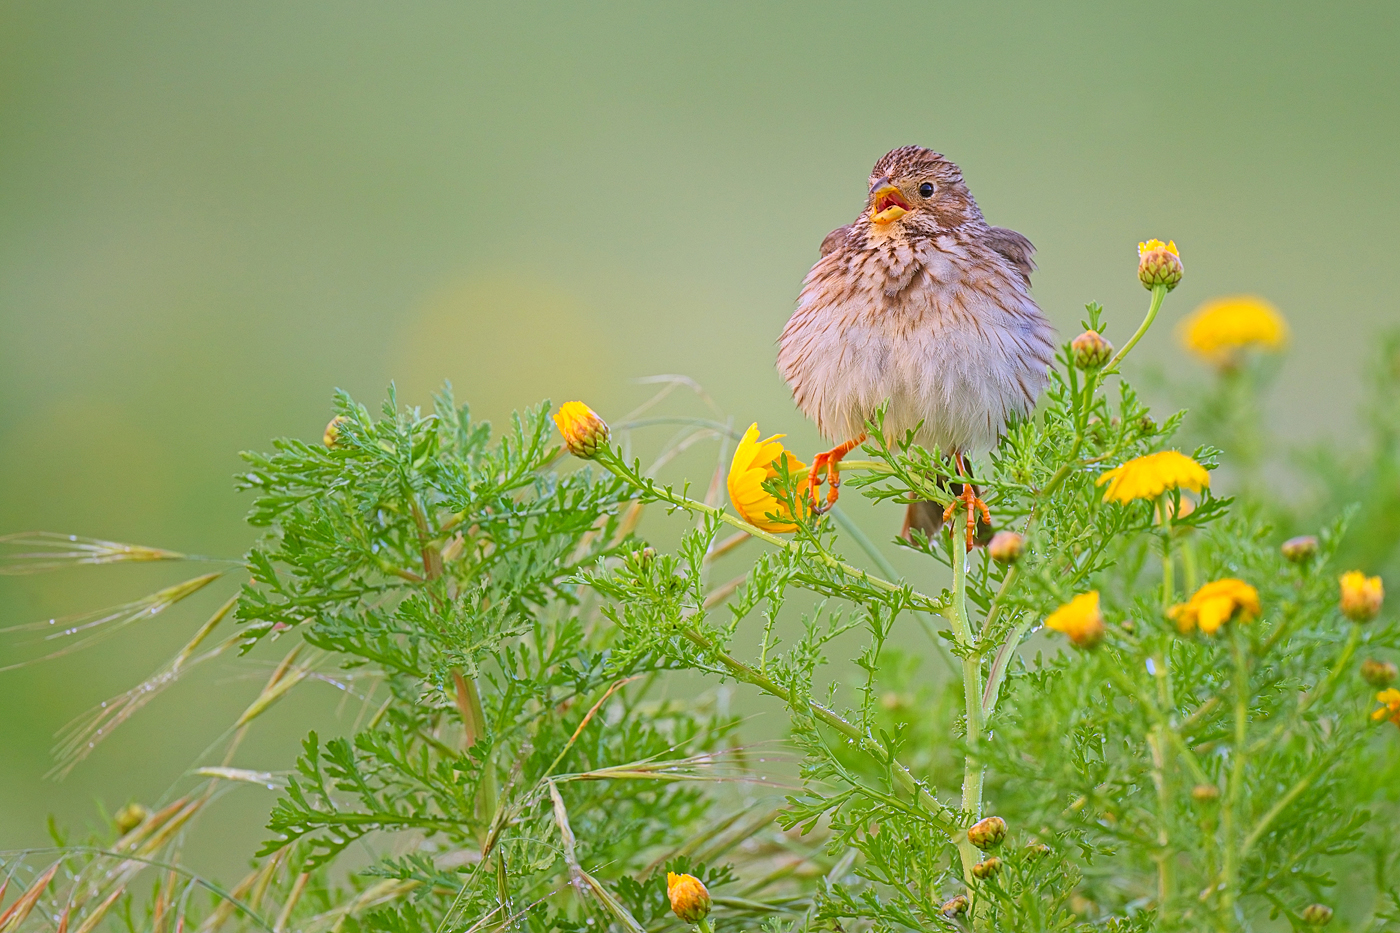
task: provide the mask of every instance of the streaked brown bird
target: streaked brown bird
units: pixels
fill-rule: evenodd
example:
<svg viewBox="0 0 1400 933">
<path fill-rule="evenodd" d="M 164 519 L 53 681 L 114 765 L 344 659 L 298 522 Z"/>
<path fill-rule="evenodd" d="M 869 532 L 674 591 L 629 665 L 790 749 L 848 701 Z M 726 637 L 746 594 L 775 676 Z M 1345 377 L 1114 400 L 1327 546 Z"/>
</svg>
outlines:
<svg viewBox="0 0 1400 933">
<path fill-rule="evenodd" d="M 1053 329 L 1029 293 L 1034 247 L 1022 234 L 986 223 L 957 166 L 940 153 L 908 145 L 885 154 L 871 171 L 867 206 L 853 223 L 832 232 L 822 241 L 821 257 L 806 276 L 795 310 L 779 339 L 778 368 L 792 389 L 796 403 L 836 447 L 816 456 L 808 478 L 814 508 L 829 507 L 838 497 L 840 459 L 866 439 L 865 424 L 888 399 L 884 431 L 892 440 L 917 427 L 916 443 L 954 458 L 960 475 L 969 476 L 965 456 L 990 451 L 1011 417 L 1029 415 L 1045 386 L 1054 351 Z M 944 511 L 931 502 L 910 503 L 903 534 L 915 527 L 932 537 L 960 503 L 966 510 L 968 547 L 972 548 L 979 514 L 989 525 L 991 516 L 971 483 L 953 489 L 957 497 Z M 817 500 L 824 467 L 828 488 L 826 507 Z"/>
</svg>

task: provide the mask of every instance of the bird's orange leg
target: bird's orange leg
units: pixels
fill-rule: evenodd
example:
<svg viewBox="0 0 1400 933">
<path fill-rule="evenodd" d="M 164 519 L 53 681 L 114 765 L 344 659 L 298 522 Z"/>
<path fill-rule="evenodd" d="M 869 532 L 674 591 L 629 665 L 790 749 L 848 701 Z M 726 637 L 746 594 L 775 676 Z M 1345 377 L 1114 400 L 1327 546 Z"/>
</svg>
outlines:
<svg viewBox="0 0 1400 933">
<path fill-rule="evenodd" d="M 976 538 L 976 525 L 978 514 L 989 526 L 991 522 L 990 514 L 986 505 L 977 494 L 971 482 L 963 482 L 961 492 L 945 509 L 943 519 L 945 523 L 949 522 L 958 506 L 963 505 L 966 510 L 966 547 L 969 552 L 973 548 Z M 961 452 L 953 455 L 960 475 L 970 478 L 970 473 Z"/>
<path fill-rule="evenodd" d="M 842 458 L 865 441 L 867 436 L 864 432 L 858 437 L 848 441 L 828 451 L 819 453 L 815 456 L 808 475 L 808 494 L 813 514 L 821 514 L 832 508 L 839 496 L 839 463 Z M 825 467 L 828 484 L 828 492 L 825 505 L 821 504 L 818 493 L 822 480 L 820 474 Z"/>
</svg>

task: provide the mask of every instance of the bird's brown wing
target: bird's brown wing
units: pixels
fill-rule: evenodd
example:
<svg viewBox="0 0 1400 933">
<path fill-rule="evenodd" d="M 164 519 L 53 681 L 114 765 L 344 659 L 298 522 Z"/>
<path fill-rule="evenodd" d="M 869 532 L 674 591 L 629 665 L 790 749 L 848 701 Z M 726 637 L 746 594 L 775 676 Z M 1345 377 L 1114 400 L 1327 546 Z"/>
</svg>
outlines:
<svg viewBox="0 0 1400 933">
<path fill-rule="evenodd" d="M 988 245 L 1012 264 L 1025 278 L 1028 284 L 1031 273 L 1037 268 L 1032 257 L 1036 249 L 1029 239 L 1017 232 L 1007 228 L 992 226 L 987 230 L 986 239 Z"/>
<path fill-rule="evenodd" d="M 846 225 L 830 232 L 823 240 L 820 249 L 820 255 L 824 257 L 839 248 L 845 241 L 850 230 L 853 225 Z"/>
</svg>

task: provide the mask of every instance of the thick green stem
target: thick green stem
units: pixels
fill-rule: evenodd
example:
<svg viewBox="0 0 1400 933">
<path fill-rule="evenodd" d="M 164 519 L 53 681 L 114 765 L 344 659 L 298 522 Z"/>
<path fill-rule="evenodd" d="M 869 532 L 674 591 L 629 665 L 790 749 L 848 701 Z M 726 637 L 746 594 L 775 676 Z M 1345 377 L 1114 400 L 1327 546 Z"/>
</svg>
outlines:
<svg viewBox="0 0 1400 933">
<path fill-rule="evenodd" d="M 1237 621 L 1231 627 L 1235 687 L 1234 746 L 1232 767 L 1225 804 L 1222 811 L 1223 888 L 1221 902 L 1226 917 L 1233 923 L 1234 906 L 1238 893 L 1238 864 L 1242 851 L 1236 839 L 1238 810 L 1242 793 L 1248 752 L 1247 739 L 1249 697 L 1250 693 L 1248 660 L 1243 632 Z"/>
<path fill-rule="evenodd" d="M 983 777 L 983 768 L 971 748 L 981 741 L 983 726 L 983 716 L 980 654 L 975 651 L 976 645 L 967 612 L 966 593 L 966 549 L 957 531 L 955 527 L 950 531 L 953 577 L 953 595 L 950 613 L 955 634 L 966 653 L 962 660 L 962 676 L 965 704 L 966 740 L 970 748 L 965 757 L 961 807 L 973 822 L 981 818 Z M 963 833 L 959 835 L 957 842 L 965 880 L 970 886 L 973 881 L 972 868 L 980 859 L 978 851 Z"/>
</svg>

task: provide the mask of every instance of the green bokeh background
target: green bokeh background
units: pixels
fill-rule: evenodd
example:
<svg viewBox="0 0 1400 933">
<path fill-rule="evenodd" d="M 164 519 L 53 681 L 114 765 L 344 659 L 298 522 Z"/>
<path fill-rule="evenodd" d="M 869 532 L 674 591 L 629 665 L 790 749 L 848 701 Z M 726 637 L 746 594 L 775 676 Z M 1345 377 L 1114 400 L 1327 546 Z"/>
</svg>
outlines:
<svg viewBox="0 0 1400 933">
<path fill-rule="evenodd" d="M 856 216 L 870 164 L 889 147 L 916 142 L 957 160 L 990 221 L 1022 230 L 1039 246 L 1036 294 L 1061 331 L 1072 333 L 1085 300 L 1102 300 L 1120 343 L 1146 303 L 1133 274 L 1138 239 L 1171 236 L 1180 244 L 1188 273 L 1139 357 L 1201 376 L 1173 347 L 1170 325 L 1206 297 L 1256 291 L 1280 305 L 1295 333 L 1270 416 L 1288 437 L 1341 437 L 1352 422 L 1370 336 L 1399 317 L 1391 277 L 1399 251 L 1400 5 L 856 4 L 90 4 L 0 2 L 0 532 L 49 529 L 236 557 L 251 539 L 230 481 L 240 448 L 265 448 L 272 435 L 320 436 L 335 385 L 373 405 L 393 378 L 407 401 L 420 403 L 445 378 L 487 418 L 544 398 L 584 398 L 612 417 L 646 396 L 634 377 L 682 372 L 704 384 L 724 411 L 791 434 L 798 450 L 818 444 L 773 370 L 773 343 L 824 233 Z M 0 849 L 42 843 L 48 814 L 77 830 L 95 820 L 94 804 L 156 799 L 255 694 L 262 671 L 236 667 L 174 688 L 61 784 L 42 780 L 54 731 L 95 702 L 131 685 L 176 649 L 221 597 L 207 594 L 88 653 L 0 674 Z M 181 575 L 169 568 L 139 566 L 0 580 L 0 624 L 22 623 L 136 597 Z M 249 850 L 268 798 L 248 788 L 234 794 L 190 859 L 227 877 Z M 239 757 L 245 767 L 286 767 L 310 713 L 274 712 Z M 333 730 L 338 699 L 333 685 L 311 685 L 304 702 Z M 857 517 L 883 539 L 896 519 L 856 504 Z M 0 665 L 35 652 L 11 637 L 0 642 Z"/>
</svg>

